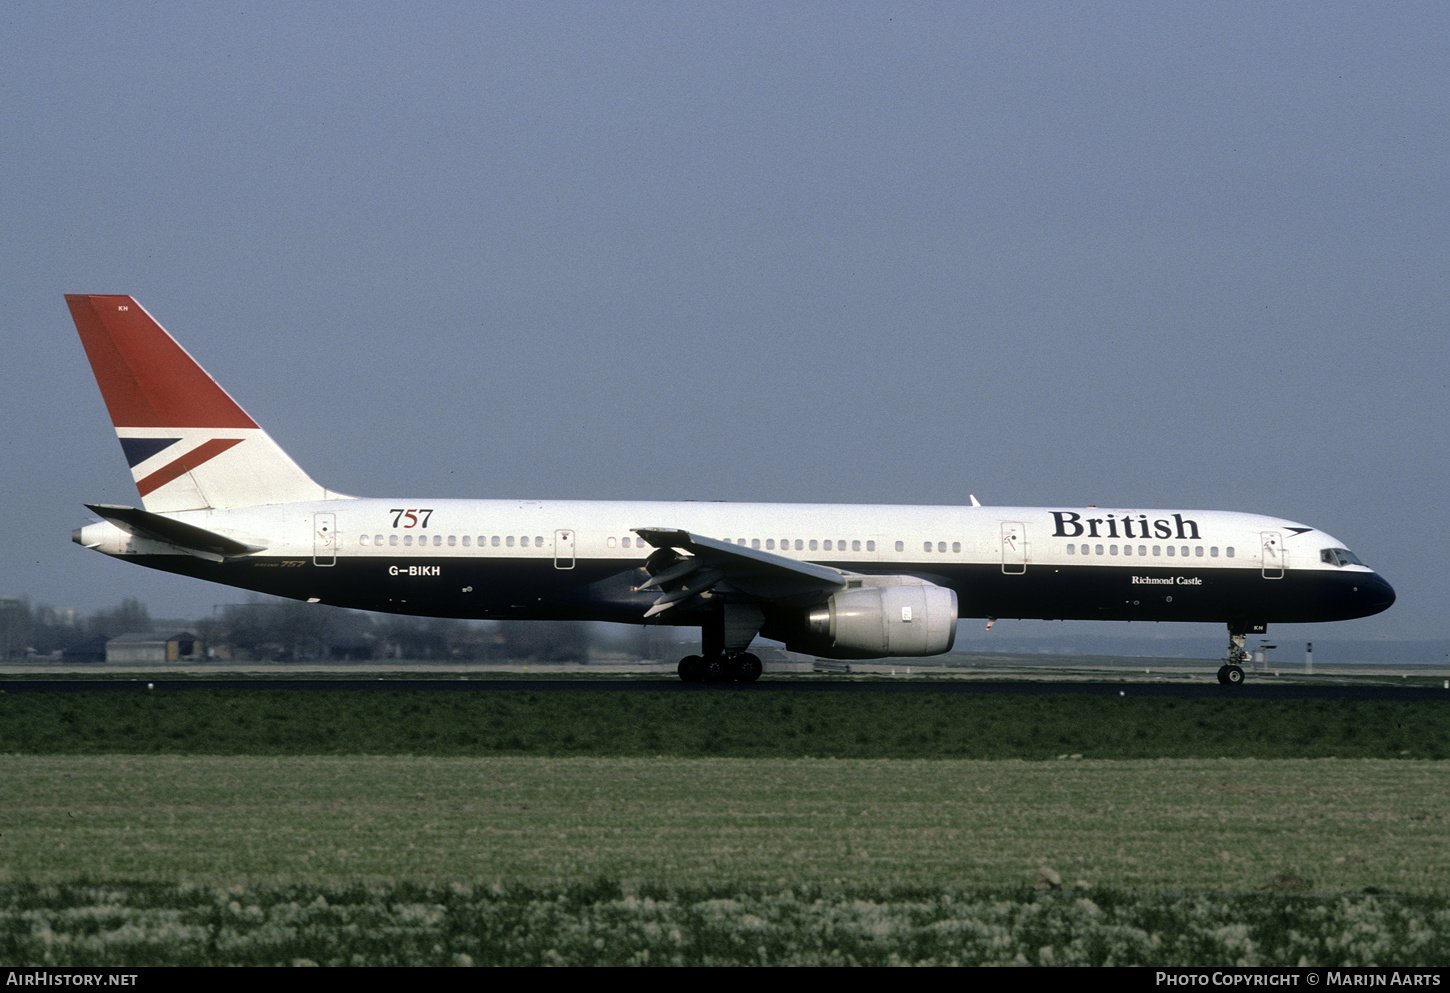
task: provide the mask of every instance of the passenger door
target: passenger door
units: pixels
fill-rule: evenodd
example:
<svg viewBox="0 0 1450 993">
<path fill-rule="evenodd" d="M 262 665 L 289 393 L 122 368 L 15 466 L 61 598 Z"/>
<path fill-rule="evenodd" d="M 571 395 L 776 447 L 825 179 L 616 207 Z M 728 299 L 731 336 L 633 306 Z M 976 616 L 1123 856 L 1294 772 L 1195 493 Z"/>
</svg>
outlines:
<svg viewBox="0 0 1450 993">
<path fill-rule="evenodd" d="M 1002 522 L 1001 531 L 1002 573 L 1012 575 L 1025 574 L 1027 556 L 1027 548 L 1025 526 L 1022 522 Z"/>
<path fill-rule="evenodd" d="M 555 531 L 555 541 L 554 564 L 556 569 L 566 570 L 575 568 L 575 549 L 576 535 L 573 530 L 561 530 Z"/>
<path fill-rule="evenodd" d="M 1261 533 L 1261 566 L 1263 578 L 1275 580 L 1284 578 L 1284 571 L 1288 567 L 1287 559 L 1287 552 L 1283 547 L 1281 534 L 1276 531 L 1266 531 Z"/>
</svg>

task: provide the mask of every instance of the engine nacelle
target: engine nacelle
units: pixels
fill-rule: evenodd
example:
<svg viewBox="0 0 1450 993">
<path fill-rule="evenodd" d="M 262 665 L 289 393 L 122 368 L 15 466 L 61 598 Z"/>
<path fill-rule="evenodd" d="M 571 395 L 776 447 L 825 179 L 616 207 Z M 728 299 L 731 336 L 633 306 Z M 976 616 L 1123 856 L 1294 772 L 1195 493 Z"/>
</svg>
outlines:
<svg viewBox="0 0 1450 993">
<path fill-rule="evenodd" d="M 958 603 L 955 591 L 935 585 L 897 585 L 850 589 L 832 595 L 824 604 L 809 611 L 803 630 L 799 629 L 786 639 L 788 650 L 834 658 L 865 659 L 898 656 L 908 657 L 937 655 L 949 651 L 955 641 Z"/>
</svg>

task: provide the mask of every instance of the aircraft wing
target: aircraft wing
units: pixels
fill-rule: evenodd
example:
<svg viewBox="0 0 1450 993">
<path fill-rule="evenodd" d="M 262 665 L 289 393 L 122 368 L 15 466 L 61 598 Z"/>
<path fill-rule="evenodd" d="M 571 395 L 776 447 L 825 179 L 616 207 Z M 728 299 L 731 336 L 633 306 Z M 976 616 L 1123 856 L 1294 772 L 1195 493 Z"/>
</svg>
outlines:
<svg viewBox="0 0 1450 993">
<path fill-rule="evenodd" d="M 644 615 L 652 617 L 709 591 L 741 594 L 747 599 L 786 602 L 797 600 L 808 602 L 847 586 L 846 574 L 840 570 L 670 528 L 638 528 L 633 531 L 657 550 L 645 565 L 651 577 L 640 589 L 660 589 L 661 595 Z"/>
</svg>

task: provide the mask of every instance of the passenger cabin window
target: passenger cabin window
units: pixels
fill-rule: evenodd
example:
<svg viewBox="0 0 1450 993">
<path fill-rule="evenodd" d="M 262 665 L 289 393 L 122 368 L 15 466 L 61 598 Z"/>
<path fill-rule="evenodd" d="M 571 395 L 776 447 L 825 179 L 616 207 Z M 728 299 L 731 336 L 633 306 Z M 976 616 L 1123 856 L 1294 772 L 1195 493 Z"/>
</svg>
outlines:
<svg viewBox="0 0 1450 993">
<path fill-rule="evenodd" d="M 904 551 L 904 542 L 899 540 L 895 542 L 895 549 L 898 553 Z"/>
</svg>

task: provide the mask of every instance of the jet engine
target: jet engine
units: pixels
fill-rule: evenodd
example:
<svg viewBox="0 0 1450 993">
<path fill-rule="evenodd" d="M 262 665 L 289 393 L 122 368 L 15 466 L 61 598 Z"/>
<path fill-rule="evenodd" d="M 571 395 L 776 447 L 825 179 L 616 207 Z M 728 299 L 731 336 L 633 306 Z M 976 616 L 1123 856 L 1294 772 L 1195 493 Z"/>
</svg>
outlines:
<svg viewBox="0 0 1450 993">
<path fill-rule="evenodd" d="M 808 611 L 803 624 L 793 628 L 784 639 L 789 650 L 832 658 L 861 659 L 936 655 L 950 651 L 955 639 L 958 603 L 955 591 L 930 584 L 912 584 L 849 589 L 832 595 L 825 603 Z"/>
</svg>

